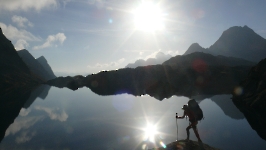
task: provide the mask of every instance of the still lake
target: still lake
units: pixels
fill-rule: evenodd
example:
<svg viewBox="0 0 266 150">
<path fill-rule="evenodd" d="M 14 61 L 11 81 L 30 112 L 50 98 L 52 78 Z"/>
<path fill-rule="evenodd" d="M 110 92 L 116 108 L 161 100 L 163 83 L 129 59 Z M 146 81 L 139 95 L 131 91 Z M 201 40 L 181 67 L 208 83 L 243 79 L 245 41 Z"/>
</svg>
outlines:
<svg viewBox="0 0 266 150">
<path fill-rule="evenodd" d="M 163 143 L 167 144 L 176 140 L 178 134 L 178 139 L 186 139 L 186 133 L 185 129 L 188 125 L 189 121 L 185 119 L 175 119 L 175 114 L 183 115 L 182 105 L 187 104 L 189 99 L 185 97 L 178 97 L 174 96 L 168 99 L 161 101 L 149 96 L 136 97 L 132 95 L 125 94 L 110 96 L 100 96 L 94 93 L 89 88 L 83 88 L 73 91 L 66 88 L 61 89 L 53 87 L 52 86 L 46 99 L 37 98 L 28 108 L 22 108 L 19 115 L 6 131 L 5 137 L 0 144 L 0 149 L 82 149 L 105 150 L 127 150 L 152 148 Z M 252 129 L 241 112 L 235 106 L 231 100 L 229 95 L 218 95 L 211 97 L 202 99 L 197 101 L 203 111 L 205 119 L 198 123 L 198 130 L 201 138 L 204 143 L 217 148 L 227 150 L 252 150 L 261 150 L 266 149 L 266 141 L 260 138 L 254 129 Z M 147 140 L 147 132 L 146 128 L 148 125 L 155 126 L 156 132 L 153 137 Z M 191 128 L 191 140 L 197 140 Z"/>
</svg>

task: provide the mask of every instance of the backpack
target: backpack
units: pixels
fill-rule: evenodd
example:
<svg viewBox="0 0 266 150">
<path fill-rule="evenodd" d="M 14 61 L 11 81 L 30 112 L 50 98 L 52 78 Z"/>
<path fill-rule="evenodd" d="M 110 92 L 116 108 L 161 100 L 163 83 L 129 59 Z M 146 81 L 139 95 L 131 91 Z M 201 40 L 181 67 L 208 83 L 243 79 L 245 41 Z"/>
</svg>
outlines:
<svg viewBox="0 0 266 150">
<path fill-rule="evenodd" d="M 203 119 L 203 112 L 201 108 L 200 108 L 198 104 L 195 100 L 196 99 L 192 99 L 188 101 L 188 107 L 189 109 L 192 113 L 197 121 L 199 121 Z"/>
</svg>

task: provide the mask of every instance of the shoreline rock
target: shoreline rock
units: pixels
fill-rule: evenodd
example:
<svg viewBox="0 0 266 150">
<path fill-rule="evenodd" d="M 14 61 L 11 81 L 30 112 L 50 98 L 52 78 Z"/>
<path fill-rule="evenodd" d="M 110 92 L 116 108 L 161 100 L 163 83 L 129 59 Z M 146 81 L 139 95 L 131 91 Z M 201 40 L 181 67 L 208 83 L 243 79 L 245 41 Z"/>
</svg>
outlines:
<svg viewBox="0 0 266 150">
<path fill-rule="evenodd" d="M 190 140 L 188 141 L 184 140 L 180 140 L 178 141 L 177 141 L 167 144 L 165 148 L 163 147 L 156 148 L 150 149 L 148 150 L 219 150 L 219 149 L 212 147 L 206 144 Z"/>
</svg>

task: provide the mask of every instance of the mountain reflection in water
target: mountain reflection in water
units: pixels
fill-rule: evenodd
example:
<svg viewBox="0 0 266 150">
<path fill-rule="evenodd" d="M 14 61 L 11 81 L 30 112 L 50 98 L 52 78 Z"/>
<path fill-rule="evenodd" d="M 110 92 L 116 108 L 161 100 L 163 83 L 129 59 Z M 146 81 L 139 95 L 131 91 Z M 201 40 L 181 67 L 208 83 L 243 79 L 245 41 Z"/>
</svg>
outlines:
<svg viewBox="0 0 266 150">
<path fill-rule="evenodd" d="M 18 148 L 23 149 L 89 149 L 134 149 L 151 148 L 155 146 L 160 146 L 160 142 L 166 144 L 176 140 L 176 135 L 175 112 L 182 113 L 181 107 L 188 102 L 188 98 L 174 96 L 161 102 L 149 96 L 135 97 L 131 95 L 124 94 L 113 96 L 99 96 L 93 93 L 87 88 L 80 89 L 74 92 L 67 89 L 52 88 L 44 86 L 36 88 L 33 92 L 25 92 L 21 89 L 18 89 L 5 95 L 1 95 L 1 121 L 1 137 L 3 138 L 0 145 L 0 149 L 14 149 Z M 199 96 L 195 98 L 203 110 L 205 119 L 199 123 L 198 129 L 203 142 L 217 148 L 226 149 L 259 149 L 266 146 L 266 142 L 257 135 L 244 118 L 243 114 L 233 105 L 229 95 L 219 95 L 213 96 L 209 95 L 202 98 Z M 156 125 L 157 132 L 154 136 L 154 143 L 143 139 L 147 133 L 146 128 L 148 124 Z M 184 139 L 186 136 L 185 129 L 189 122 L 185 120 L 178 120 L 178 139 Z M 195 136 L 191 133 L 191 139 L 196 140 Z"/>
</svg>

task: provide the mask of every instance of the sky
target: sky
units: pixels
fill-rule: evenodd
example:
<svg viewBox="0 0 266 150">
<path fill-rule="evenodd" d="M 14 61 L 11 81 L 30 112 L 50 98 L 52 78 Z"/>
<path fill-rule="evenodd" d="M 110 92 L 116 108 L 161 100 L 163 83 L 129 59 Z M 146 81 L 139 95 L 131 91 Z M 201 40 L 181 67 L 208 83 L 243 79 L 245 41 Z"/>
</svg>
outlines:
<svg viewBox="0 0 266 150">
<path fill-rule="evenodd" d="M 84 75 L 92 73 L 96 73 L 102 70 L 113 70 L 125 67 L 127 64 L 132 63 L 139 59 L 143 59 L 154 58 L 159 51 L 174 56 L 183 54 L 192 43 L 199 43 L 202 47 L 207 48 L 211 46 L 221 36 L 222 32 L 233 26 L 242 26 L 246 25 L 252 29 L 258 34 L 266 39 L 266 0 L 258 0 L 254 1 L 246 0 L 148 0 L 45 0 L 0 0 L 0 26 L 6 37 L 11 40 L 17 50 L 26 49 L 36 58 L 43 56 L 46 58 L 56 75 L 67 74 L 80 74 Z"/>
</svg>

